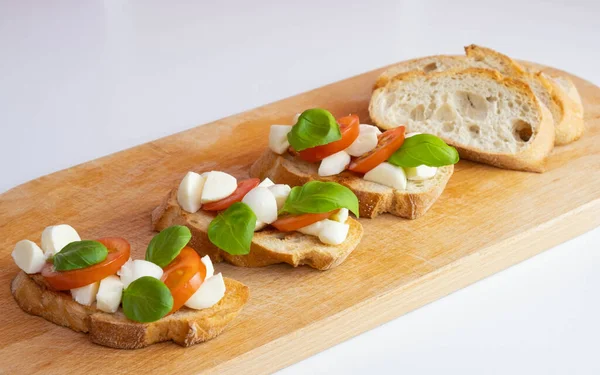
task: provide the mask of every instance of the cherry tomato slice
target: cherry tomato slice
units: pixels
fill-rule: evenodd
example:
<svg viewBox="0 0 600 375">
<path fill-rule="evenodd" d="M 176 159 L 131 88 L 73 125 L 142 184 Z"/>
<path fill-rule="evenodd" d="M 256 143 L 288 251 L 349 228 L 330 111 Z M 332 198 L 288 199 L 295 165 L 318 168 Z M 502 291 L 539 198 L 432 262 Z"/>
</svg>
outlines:
<svg viewBox="0 0 600 375">
<path fill-rule="evenodd" d="M 285 232 L 294 231 L 322 220 L 329 218 L 335 211 L 323 213 L 311 213 L 296 215 L 291 215 L 283 217 L 270 224 L 281 232 Z"/>
<path fill-rule="evenodd" d="M 86 268 L 67 271 L 56 271 L 51 263 L 47 262 L 41 272 L 49 286 L 58 291 L 74 289 L 88 285 L 101 280 L 111 275 L 114 275 L 130 257 L 130 244 L 124 238 L 104 238 L 97 240 L 106 246 L 109 252 L 106 259 L 99 263 Z"/>
<path fill-rule="evenodd" d="M 173 307 L 170 314 L 180 309 L 191 296 L 195 293 L 206 278 L 206 268 L 197 252 L 193 249 L 189 247 L 185 247 L 175 259 L 168 265 L 164 269 L 163 275 L 161 279 L 170 290 L 174 301 Z"/>
<path fill-rule="evenodd" d="M 349 147 L 357 138 L 359 134 L 359 117 L 356 115 L 350 115 L 338 119 L 337 121 L 340 126 L 340 130 L 342 138 L 331 143 L 303 150 L 298 153 L 301 158 L 309 162 L 316 162 L 321 160 L 328 156 L 332 155 Z"/>
<path fill-rule="evenodd" d="M 378 144 L 375 149 L 353 160 L 348 167 L 349 170 L 360 173 L 366 173 L 391 157 L 392 154 L 401 147 L 404 141 L 405 133 L 405 127 L 401 126 L 393 129 L 388 130 L 378 136 Z"/>
<path fill-rule="evenodd" d="M 260 183 L 260 179 L 256 178 L 251 178 L 239 182 L 236 190 L 229 196 L 223 199 L 203 205 L 202 208 L 207 211 L 220 211 L 226 209 L 234 203 L 240 202 L 247 193 L 254 188 Z"/>
</svg>

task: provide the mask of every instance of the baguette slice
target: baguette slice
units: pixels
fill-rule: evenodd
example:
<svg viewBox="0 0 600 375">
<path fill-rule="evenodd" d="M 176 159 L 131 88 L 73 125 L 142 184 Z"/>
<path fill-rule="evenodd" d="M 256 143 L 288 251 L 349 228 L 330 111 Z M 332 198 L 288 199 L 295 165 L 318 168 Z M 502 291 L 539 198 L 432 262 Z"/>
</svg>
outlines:
<svg viewBox="0 0 600 375">
<path fill-rule="evenodd" d="M 134 349 L 146 347 L 152 344 L 171 340 L 180 345 L 186 347 L 209 340 L 219 335 L 238 314 L 249 298 L 248 287 L 232 279 L 225 278 L 226 292 L 221 301 L 211 308 L 200 310 L 184 308 L 153 323 L 139 323 L 128 320 L 120 310 L 113 314 L 97 310 L 95 306 L 84 306 L 74 301 L 69 293 L 49 290 L 41 275 L 28 275 L 21 270 L 12 281 L 11 291 L 18 305 L 27 313 L 41 317 L 56 324 L 70 328 L 74 331 L 88 333 L 92 342 L 109 347 L 121 349 Z"/>
<path fill-rule="evenodd" d="M 551 112 L 555 129 L 555 144 L 560 145 L 572 142 L 580 137 L 584 130 L 583 111 L 583 106 L 577 90 L 568 77 L 555 75 L 551 76 L 540 73 L 538 69 L 528 65 L 523 66 L 507 56 L 491 49 L 474 45 L 465 47 L 466 56 L 431 56 L 405 62 L 388 69 L 381 74 L 376 83 L 376 87 L 381 87 L 391 80 L 394 76 L 412 71 L 421 71 L 425 73 L 438 72 L 453 69 L 461 70 L 471 68 L 493 69 L 504 75 L 519 79 L 529 84 L 538 98 Z"/>
<path fill-rule="evenodd" d="M 202 255 L 209 255 L 213 262 L 226 261 L 234 265 L 244 267 L 260 267 L 280 263 L 287 263 L 293 266 L 306 265 L 321 270 L 326 270 L 341 264 L 356 247 L 362 238 L 363 229 L 360 223 L 352 218 L 348 218 L 347 223 L 350 227 L 346 241 L 338 246 L 323 244 L 317 237 L 296 232 L 283 233 L 271 228 L 255 232 L 251 246 L 251 252 L 246 255 L 232 255 L 218 248 L 210 242 L 207 233 L 208 227 L 215 215 L 201 210 L 195 213 L 188 213 L 181 208 L 177 201 L 177 190 L 173 189 L 158 207 L 153 211 L 152 222 L 155 230 L 159 231 L 173 225 L 185 225 L 191 230 L 192 238 L 189 245 Z"/>
<path fill-rule="evenodd" d="M 350 172 L 344 172 L 339 175 L 327 177 L 318 176 L 318 164 L 310 163 L 286 153 L 279 155 L 267 149 L 250 169 L 250 175 L 262 179 L 267 177 L 276 182 L 296 186 L 302 185 L 311 180 L 331 181 L 339 183 L 351 189 L 357 196 L 359 200 L 360 216 L 372 218 L 384 213 L 388 213 L 408 219 L 415 219 L 425 214 L 442 193 L 454 170 L 453 165 L 440 168 L 434 178 L 423 181 L 408 181 L 407 191 L 401 191 L 376 183 L 365 180 Z"/>
<path fill-rule="evenodd" d="M 406 124 L 407 131 L 434 134 L 457 148 L 462 158 L 481 162 L 503 168 L 537 172 L 543 172 L 546 160 L 554 145 L 554 131 L 551 115 L 546 107 L 540 104 L 530 87 L 522 81 L 504 76 L 493 70 L 471 68 L 459 71 L 451 70 L 427 74 L 420 72 L 411 72 L 399 75 L 382 87 L 373 92 L 369 108 L 371 118 L 379 127 L 387 129 Z"/>
</svg>

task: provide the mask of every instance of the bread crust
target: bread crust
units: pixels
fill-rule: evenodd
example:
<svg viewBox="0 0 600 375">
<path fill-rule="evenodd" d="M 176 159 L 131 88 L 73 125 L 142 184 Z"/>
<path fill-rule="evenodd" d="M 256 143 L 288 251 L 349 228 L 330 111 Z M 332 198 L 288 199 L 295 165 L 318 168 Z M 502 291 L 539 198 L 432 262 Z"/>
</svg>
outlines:
<svg viewBox="0 0 600 375">
<path fill-rule="evenodd" d="M 440 168 L 438 172 L 439 176 L 438 182 L 425 191 L 419 192 L 413 192 L 401 191 L 365 180 L 351 172 L 344 172 L 339 175 L 327 177 L 318 176 L 317 164 L 304 161 L 287 153 L 279 155 L 267 149 L 250 169 L 250 175 L 262 179 L 267 177 L 276 182 L 295 186 L 299 186 L 313 180 L 337 182 L 351 189 L 359 199 L 359 211 L 361 217 L 373 218 L 381 214 L 386 213 L 409 219 L 415 219 L 425 214 L 442 193 L 454 170 L 453 165 Z"/>
<path fill-rule="evenodd" d="M 69 293 L 53 291 L 49 288 L 41 275 L 28 275 L 21 270 L 11 282 L 11 291 L 16 301 L 23 311 L 43 318 L 51 322 L 71 329 L 77 332 L 89 333 L 90 340 L 96 344 L 119 349 L 139 349 L 158 342 L 171 341 L 185 347 L 209 340 L 219 335 L 238 314 L 249 298 L 248 286 L 228 278 L 224 278 L 226 289 L 225 296 L 213 307 L 201 310 L 184 308 L 153 323 L 139 323 L 128 320 L 120 310 L 113 314 L 97 310 L 95 305 L 85 306 L 73 301 Z"/>
<path fill-rule="evenodd" d="M 225 261 L 231 264 L 242 267 L 261 267 L 281 263 L 286 263 L 296 267 L 302 265 L 306 265 L 319 270 L 326 270 L 340 265 L 356 247 L 362 238 L 363 232 L 362 225 L 356 220 L 349 217 L 347 223 L 350 227 L 346 241 L 339 245 L 325 245 L 316 237 L 295 232 L 282 233 L 274 229 L 268 228 L 255 233 L 252 241 L 250 253 L 246 255 L 232 255 L 218 248 L 209 240 L 207 232 L 210 221 L 214 218 L 213 214 L 201 210 L 195 213 L 188 213 L 181 208 L 177 201 L 177 190 L 173 189 L 153 212 L 152 217 L 153 228 L 158 231 L 173 225 L 183 225 L 188 227 L 193 235 L 189 245 L 202 255 L 209 255 L 213 263 Z"/>
<path fill-rule="evenodd" d="M 536 73 L 540 80 L 547 88 L 551 93 L 553 100 L 561 106 L 562 117 L 558 124 L 555 124 L 555 145 L 563 145 L 568 144 L 577 140 L 581 137 L 585 129 L 583 105 L 578 92 L 571 80 L 566 77 L 548 76 L 540 71 Z M 569 95 L 555 80 L 560 79 L 567 81 L 574 93 Z"/>
<path fill-rule="evenodd" d="M 376 125 L 383 129 L 395 128 L 394 124 L 388 124 L 375 109 L 375 104 L 379 98 L 385 91 L 389 84 L 400 81 L 406 81 L 424 77 L 430 79 L 441 77 L 450 77 L 458 75 L 465 75 L 478 76 L 482 79 L 493 80 L 499 84 L 518 91 L 523 95 L 528 97 L 537 104 L 540 111 L 540 124 L 533 140 L 529 147 L 518 153 L 513 154 L 484 152 L 468 146 L 457 144 L 450 139 L 441 137 L 446 142 L 457 148 L 461 157 L 473 161 L 485 163 L 502 168 L 542 173 L 545 169 L 546 160 L 554 145 L 554 130 L 552 116 L 548 109 L 541 104 L 529 86 L 521 80 L 510 77 L 506 77 L 493 70 L 477 68 L 471 68 L 462 70 L 449 70 L 428 74 L 418 71 L 413 71 L 396 75 L 386 86 L 376 89 L 373 93 L 369 108 L 370 116 Z"/>
</svg>

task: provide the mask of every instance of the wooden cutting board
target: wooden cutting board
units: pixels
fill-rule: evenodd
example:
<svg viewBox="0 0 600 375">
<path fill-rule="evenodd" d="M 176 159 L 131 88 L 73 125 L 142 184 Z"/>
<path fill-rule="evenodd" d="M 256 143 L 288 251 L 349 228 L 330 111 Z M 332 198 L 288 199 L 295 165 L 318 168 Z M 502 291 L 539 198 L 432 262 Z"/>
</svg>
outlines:
<svg viewBox="0 0 600 375">
<path fill-rule="evenodd" d="M 461 160 L 445 192 L 425 217 L 412 221 L 386 215 L 373 220 L 361 219 L 366 233 L 361 244 L 340 267 L 325 272 L 281 265 L 249 270 L 219 263 L 217 270 L 250 286 L 251 300 L 240 315 L 221 336 L 207 343 L 185 349 L 169 342 L 134 351 L 117 350 L 93 345 L 86 336 L 22 312 L 10 295 L 9 284 L 18 271 L 10 255 L 16 241 L 27 238 L 38 242 L 46 225 L 71 223 L 87 240 L 102 236 L 123 236 L 131 241 L 135 257 L 141 258 L 153 233 L 150 224 L 151 211 L 188 170 L 225 170 L 241 178 L 246 175 L 251 163 L 266 149 L 270 124 L 289 124 L 294 114 L 310 107 L 324 107 L 337 115 L 356 113 L 367 120 L 367 106 L 377 70 L 149 143 L 31 181 L 0 195 L 0 314 L 0 372 L 37 374 L 152 373 L 193 374 L 203 372 L 226 374 L 248 374 L 273 372 L 419 307 L 600 225 L 600 88 L 573 76 L 584 100 L 587 128 L 583 138 L 571 145 L 557 148 L 550 159 L 548 173 L 536 174 L 502 170 Z"/>
</svg>

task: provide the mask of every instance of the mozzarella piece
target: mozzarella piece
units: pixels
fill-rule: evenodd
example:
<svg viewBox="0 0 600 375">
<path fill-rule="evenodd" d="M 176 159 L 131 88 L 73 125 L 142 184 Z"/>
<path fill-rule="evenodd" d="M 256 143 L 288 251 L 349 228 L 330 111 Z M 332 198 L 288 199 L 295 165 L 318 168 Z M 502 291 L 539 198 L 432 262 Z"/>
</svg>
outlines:
<svg viewBox="0 0 600 375">
<path fill-rule="evenodd" d="M 262 187 L 256 187 L 247 193 L 242 200 L 242 202 L 248 205 L 256 215 L 258 221 L 270 224 L 276 220 L 278 214 L 277 203 L 275 197 L 268 188 Z"/>
<path fill-rule="evenodd" d="M 292 126 L 288 125 L 272 125 L 270 129 L 269 138 L 269 146 L 272 151 L 278 154 L 282 154 L 290 147 L 287 137 L 288 133 L 292 130 Z"/>
<path fill-rule="evenodd" d="M 318 237 L 320 234 L 323 227 L 323 220 L 322 220 L 301 228 L 297 230 L 297 231 L 301 233 Z"/>
<path fill-rule="evenodd" d="M 330 218 L 332 220 L 342 223 L 346 223 L 347 220 L 349 216 L 349 210 L 346 208 L 341 208 L 333 214 Z"/>
<path fill-rule="evenodd" d="M 43 230 L 41 240 L 41 246 L 47 257 L 57 253 L 70 243 L 82 240 L 75 229 L 69 225 L 65 224 L 59 224 L 61 225 L 49 226 Z"/>
<path fill-rule="evenodd" d="M 46 258 L 41 248 L 34 242 L 27 240 L 20 240 L 15 246 L 11 254 L 14 261 L 19 268 L 28 274 L 33 274 L 41 271 L 46 261 Z"/>
<path fill-rule="evenodd" d="M 298 121 L 298 120 L 301 115 L 301 113 L 298 113 L 294 116 L 293 121 L 294 126 Z"/>
<path fill-rule="evenodd" d="M 100 281 L 99 287 L 96 296 L 97 308 L 102 311 L 113 313 L 117 311 L 121 302 L 122 294 L 124 286 L 120 278 L 115 275 L 111 275 Z"/>
<path fill-rule="evenodd" d="M 237 182 L 236 178 L 226 173 L 218 171 L 211 171 L 202 175 L 205 176 L 205 180 L 202 192 L 201 199 L 202 204 L 219 200 L 227 197 L 233 193 L 237 188 Z"/>
<path fill-rule="evenodd" d="M 413 181 L 423 181 L 434 177 L 437 172 L 437 168 L 424 165 L 419 166 L 415 167 L 404 168 L 407 179 Z"/>
<path fill-rule="evenodd" d="M 413 181 L 421 181 L 426 180 L 435 176 L 437 172 L 437 167 L 431 167 L 424 165 L 419 166 L 415 167 L 404 168 L 407 179 Z M 405 138 L 409 138 L 415 135 L 423 134 L 419 132 L 412 132 L 405 135 Z"/>
<path fill-rule="evenodd" d="M 150 276 L 160 280 L 163 274 L 162 268 L 155 264 L 151 262 L 144 260 L 139 259 L 133 260 L 129 259 L 121 268 L 117 273 L 120 277 L 121 281 L 123 284 L 124 288 L 126 288 L 134 281 L 144 276 Z"/>
<path fill-rule="evenodd" d="M 381 130 L 376 126 L 367 124 L 360 124 L 360 126 L 359 131 L 362 133 L 372 132 L 378 135 L 382 134 Z"/>
<path fill-rule="evenodd" d="M 188 308 L 199 309 L 210 308 L 219 302 L 223 297 L 226 290 L 224 281 L 221 273 L 218 274 L 206 279 L 199 288 L 185 304 Z"/>
<path fill-rule="evenodd" d="M 254 232 L 259 231 L 265 228 L 268 224 L 263 222 L 259 220 L 256 220 Z"/>
<path fill-rule="evenodd" d="M 328 176 L 336 175 L 344 171 L 350 162 L 350 156 L 346 151 L 341 151 L 327 157 L 322 160 L 318 170 L 318 175 L 323 177 Z"/>
<path fill-rule="evenodd" d="M 378 131 L 376 127 L 369 125 L 360 125 L 360 131 L 358 136 L 354 142 L 345 150 L 349 155 L 357 157 L 367 153 L 377 147 L 378 141 L 378 133 L 374 130 L 371 129 L 374 128 Z"/>
<path fill-rule="evenodd" d="M 274 185 L 273 181 L 268 178 L 265 178 L 264 180 L 257 185 L 257 187 L 270 187 Z"/>
<path fill-rule="evenodd" d="M 201 201 L 203 189 L 205 182 L 205 177 L 197 173 L 189 171 L 182 180 L 178 188 L 177 199 L 180 206 L 187 212 L 194 213 L 200 209 L 202 204 Z"/>
<path fill-rule="evenodd" d="M 349 225 L 335 221 L 327 219 L 321 221 L 322 224 L 318 238 L 319 237 L 320 241 L 326 244 L 333 245 L 338 245 L 342 243 L 346 240 L 348 233 L 349 229 Z"/>
<path fill-rule="evenodd" d="M 407 183 L 407 179 L 404 170 L 389 163 L 383 162 L 376 167 L 365 174 L 363 178 L 368 181 L 375 182 L 387 186 L 391 187 L 398 190 L 406 190 Z"/>
<path fill-rule="evenodd" d="M 207 255 L 206 255 L 200 259 L 205 266 L 206 270 L 206 275 L 205 279 L 207 279 L 213 276 L 214 274 L 214 267 L 210 257 Z"/>
<path fill-rule="evenodd" d="M 283 206 L 289 195 L 291 191 L 291 187 L 289 185 L 283 184 L 276 184 L 268 188 L 270 191 L 274 196 L 276 200 L 277 205 L 277 209 L 280 210 Z"/>
<path fill-rule="evenodd" d="M 96 296 L 98 292 L 100 282 L 96 282 L 91 284 L 78 288 L 70 290 L 73 300 L 77 302 L 82 305 L 90 306 L 96 300 Z"/>
</svg>

